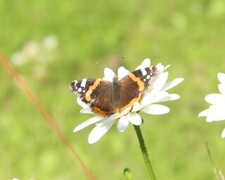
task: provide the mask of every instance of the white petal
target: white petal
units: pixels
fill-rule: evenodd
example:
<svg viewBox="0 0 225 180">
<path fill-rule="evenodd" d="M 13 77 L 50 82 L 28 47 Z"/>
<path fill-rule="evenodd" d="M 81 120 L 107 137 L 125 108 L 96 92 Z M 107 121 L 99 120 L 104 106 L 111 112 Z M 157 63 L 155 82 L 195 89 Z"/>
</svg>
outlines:
<svg viewBox="0 0 225 180">
<path fill-rule="evenodd" d="M 166 91 L 176 86 L 181 83 L 184 79 L 182 78 L 175 78 L 177 79 L 172 80 L 174 81 L 168 82 L 163 86 L 162 90 Z"/>
<path fill-rule="evenodd" d="M 155 92 L 156 92 L 160 91 L 165 84 L 168 78 L 168 72 L 166 72 L 161 74 L 160 74 L 156 80 L 154 82 L 152 91 Z"/>
<path fill-rule="evenodd" d="M 167 96 L 168 96 L 170 95 L 166 92 L 159 92 L 155 93 L 153 92 L 149 92 L 151 93 L 147 93 L 143 98 L 141 102 L 141 105 L 144 106 L 155 103 L 156 102 L 160 102 L 164 100 Z"/>
<path fill-rule="evenodd" d="M 112 126 L 114 122 L 114 120 L 109 120 L 111 121 L 104 121 L 104 123 L 98 125 L 93 129 L 89 135 L 88 139 L 88 143 L 91 144 L 92 144 L 98 141 Z"/>
<path fill-rule="evenodd" d="M 147 59 L 144 59 L 140 65 L 134 70 L 137 70 L 142 69 L 150 67 L 151 61 L 149 58 L 145 58 Z"/>
<path fill-rule="evenodd" d="M 129 74 L 129 71 L 127 69 L 122 66 L 118 68 L 118 80 L 120 80 L 121 79 Z"/>
<path fill-rule="evenodd" d="M 159 102 L 173 101 L 174 100 L 180 99 L 180 96 L 177 94 L 168 94 L 167 96 L 158 101 Z"/>
<path fill-rule="evenodd" d="M 166 65 L 164 71 L 170 67 L 172 65 L 168 64 L 170 65 Z"/>
<path fill-rule="evenodd" d="M 209 122 L 218 121 L 225 120 L 225 118 L 224 114 L 211 114 L 211 113 L 206 117 L 206 121 Z"/>
<path fill-rule="evenodd" d="M 90 125 L 98 122 L 104 119 L 103 117 L 95 116 L 83 122 L 74 128 L 73 132 L 76 132 Z"/>
<path fill-rule="evenodd" d="M 225 120 L 224 106 L 223 108 L 221 107 L 211 107 L 208 115 L 206 119 L 208 122 L 215 121 Z"/>
<path fill-rule="evenodd" d="M 110 81 L 112 82 L 114 77 L 115 77 L 115 73 L 109 68 L 105 68 L 104 71 L 104 75 L 103 80 Z"/>
<path fill-rule="evenodd" d="M 218 76 L 217 74 L 219 81 L 223 84 L 225 84 L 225 73 L 218 73 Z"/>
<path fill-rule="evenodd" d="M 83 108 L 90 108 L 89 105 L 88 105 L 82 101 L 78 96 L 77 98 L 77 103 Z"/>
<path fill-rule="evenodd" d="M 128 107 L 120 113 L 119 117 L 120 117 L 130 112 L 132 107 Z M 117 115 L 117 117 L 118 117 L 118 116 Z"/>
<path fill-rule="evenodd" d="M 225 96 L 220 94 L 210 94 L 206 96 L 205 99 L 208 103 L 213 104 L 221 104 L 221 107 L 224 103 L 225 105 Z"/>
<path fill-rule="evenodd" d="M 219 83 L 218 88 L 221 94 L 222 93 L 224 96 L 225 94 L 225 84 L 220 84 Z"/>
<path fill-rule="evenodd" d="M 221 138 L 225 138 L 225 129 L 224 129 L 221 136 L 223 137 Z"/>
<path fill-rule="evenodd" d="M 154 104 L 146 106 L 140 110 L 142 111 L 149 114 L 155 115 L 159 115 L 168 113 L 170 110 L 167 106 L 157 104 Z"/>
<path fill-rule="evenodd" d="M 140 110 L 142 106 L 141 105 L 141 104 L 137 102 L 133 105 L 132 112 L 136 112 Z"/>
<path fill-rule="evenodd" d="M 204 117 L 208 115 L 209 111 L 209 109 L 208 109 L 201 111 L 198 115 L 198 117 Z"/>
<path fill-rule="evenodd" d="M 80 110 L 80 113 L 90 114 L 94 114 L 93 113 L 90 108 L 84 108 Z"/>
<path fill-rule="evenodd" d="M 142 119 L 140 115 L 137 113 L 131 113 L 133 114 L 128 114 L 127 117 L 129 119 L 130 123 L 134 124 L 135 125 L 140 125 L 142 123 Z"/>
<path fill-rule="evenodd" d="M 156 65 L 157 70 L 159 73 L 163 73 L 165 69 L 164 65 L 163 65 L 160 63 Z"/>
<path fill-rule="evenodd" d="M 211 106 L 207 109 L 199 113 L 199 117 L 207 116 L 206 117 L 206 121 L 209 122 L 216 121 L 225 120 L 225 117 L 224 106 L 220 107 L 222 106 L 215 106 L 213 105 Z"/>
<path fill-rule="evenodd" d="M 117 128 L 119 132 L 124 132 L 126 129 L 129 123 L 129 119 L 125 116 L 123 116 L 119 119 L 118 123 Z"/>
<path fill-rule="evenodd" d="M 142 100 L 141 101 L 141 106 L 143 107 L 145 106 L 153 103 L 156 102 L 163 97 L 164 97 L 168 94 L 165 92 L 161 93 L 160 91 L 160 93 L 156 93 L 150 92 L 151 93 L 147 93 L 146 96 L 145 94 Z"/>
</svg>

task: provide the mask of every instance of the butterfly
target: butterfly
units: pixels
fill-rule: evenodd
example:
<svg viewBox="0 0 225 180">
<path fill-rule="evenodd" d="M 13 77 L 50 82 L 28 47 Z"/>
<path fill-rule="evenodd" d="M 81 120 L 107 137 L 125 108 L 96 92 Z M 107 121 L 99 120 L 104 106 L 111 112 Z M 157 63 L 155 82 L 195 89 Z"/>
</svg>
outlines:
<svg viewBox="0 0 225 180">
<path fill-rule="evenodd" d="M 82 102 L 89 106 L 92 112 L 99 116 L 104 117 L 108 117 L 116 113 L 120 113 L 126 109 L 126 108 L 131 107 L 137 102 L 139 102 L 144 94 L 149 88 L 153 79 L 157 76 L 157 68 L 154 66 L 150 66 L 152 67 L 141 68 L 127 74 L 127 75 L 120 79 L 115 75 L 114 76 L 111 81 L 100 79 L 86 79 L 76 80 L 72 81 L 69 87 L 71 91 L 78 95 Z"/>
</svg>

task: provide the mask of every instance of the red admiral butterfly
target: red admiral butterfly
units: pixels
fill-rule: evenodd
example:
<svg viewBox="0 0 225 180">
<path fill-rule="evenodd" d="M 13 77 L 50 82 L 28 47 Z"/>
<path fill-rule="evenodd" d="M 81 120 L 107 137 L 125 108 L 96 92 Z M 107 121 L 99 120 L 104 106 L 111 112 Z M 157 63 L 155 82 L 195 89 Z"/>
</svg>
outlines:
<svg viewBox="0 0 225 180">
<path fill-rule="evenodd" d="M 114 76 L 112 82 L 100 79 L 87 79 L 77 80 L 73 81 L 70 85 L 70 90 L 78 95 L 81 100 L 86 104 L 90 106 L 91 110 L 96 114 L 103 117 L 108 117 L 116 113 L 120 113 L 128 107 L 132 107 L 136 102 L 140 101 L 143 95 L 150 86 L 150 81 L 153 77 L 157 76 L 157 67 L 149 67 L 147 68 L 143 68 L 133 71 L 135 72 L 130 73 L 121 79 L 119 81 L 117 76 Z"/>
</svg>

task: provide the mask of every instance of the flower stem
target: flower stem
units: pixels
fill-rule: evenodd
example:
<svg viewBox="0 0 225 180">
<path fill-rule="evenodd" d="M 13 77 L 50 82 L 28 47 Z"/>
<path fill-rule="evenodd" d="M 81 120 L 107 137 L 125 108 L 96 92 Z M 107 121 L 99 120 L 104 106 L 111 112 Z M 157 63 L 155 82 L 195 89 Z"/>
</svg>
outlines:
<svg viewBox="0 0 225 180">
<path fill-rule="evenodd" d="M 134 128 L 136 132 L 140 146 L 143 158 L 145 162 L 146 167 L 150 178 L 152 180 L 156 180 L 156 178 L 154 174 L 154 173 L 150 160 L 148 156 L 148 154 L 145 144 L 142 134 L 140 127 L 141 126 L 138 126 L 134 125 Z"/>
</svg>

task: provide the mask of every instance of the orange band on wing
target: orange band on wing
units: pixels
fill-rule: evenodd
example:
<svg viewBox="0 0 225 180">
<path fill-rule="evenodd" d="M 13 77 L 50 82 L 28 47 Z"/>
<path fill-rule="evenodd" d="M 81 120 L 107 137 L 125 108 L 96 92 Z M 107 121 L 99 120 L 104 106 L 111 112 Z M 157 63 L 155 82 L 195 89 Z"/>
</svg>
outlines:
<svg viewBox="0 0 225 180">
<path fill-rule="evenodd" d="M 94 113 L 102 117 L 106 117 L 111 115 L 112 114 L 114 113 L 111 113 L 108 111 L 101 110 L 99 107 L 93 107 L 92 110 Z"/>
<path fill-rule="evenodd" d="M 144 88 L 144 82 L 140 80 L 141 79 L 137 77 L 133 74 L 131 73 L 130 72 L 128 76 L 132 79 L 132 80 L 138 84 L 139 89 L 138 89 L 140 92 L 144 90 L 145 86 Z"/>
<path fill-rule="evenodd" d="M 131 107 L 137 102 L 139 102 L 140 96 L 139 97 L 132 99 L 127 105 L 123 106 L 120 110 L 120 112 L 124 111 L 126 108 Z"/>
<path fill-rule="evenodd" d="M 96 89 L 96 87 L 100 84 L 101 80 L 99 79 L 97 79 L 92 86 L 91 85 L 85 95 L 85 97 L 86 101 L 90 102 L 92 100 L 91 95 L 94 89 Z"/>
</svg>

